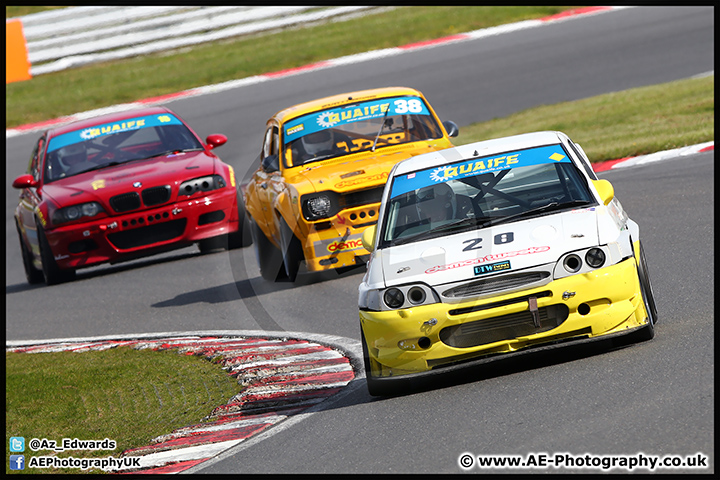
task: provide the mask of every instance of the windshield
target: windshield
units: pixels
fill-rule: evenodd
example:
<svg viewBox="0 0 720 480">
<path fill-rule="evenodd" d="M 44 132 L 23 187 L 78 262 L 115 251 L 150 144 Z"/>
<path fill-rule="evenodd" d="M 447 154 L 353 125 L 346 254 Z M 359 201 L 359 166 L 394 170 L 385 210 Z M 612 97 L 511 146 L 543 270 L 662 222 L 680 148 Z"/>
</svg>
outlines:
<svg viewBox="0 0 720 480">
<path fill-rule="evenodd" d="M 422 99 L 414 96 L 402 96 L 354 103 L 311 113 L 288 122 L 284 126 L 283 136 L 285 161 L 287 166 L 295 166 L 363 151 L 368 151 L 396 145 L 442 137 L 442 131 L 435 119 Z"/>
<path fill-rule="evenodd" d="M 106 124 L 99 124 L 93 127 L 66 133 L 52 138 L 48 145 L 44 173 L 45 183 L 72 176 L 89 171 L 131 161 L 191 150 L 203 150 L 203 145 L 176 116 L 168 113 L 132 118 Z"/>
<path fill-rule="evenodd" d="M 467 230 L 475 229 L 522 218 L 528 218 L 559 210 L 595 203 L 584 178 L 572 163 L 561 145 L 551 145 L 501 154 L 490 157 L 479 157 L 415 172 L 394 178 L 385 212 L 379 247 L 403 244 Z"/>
</svg>

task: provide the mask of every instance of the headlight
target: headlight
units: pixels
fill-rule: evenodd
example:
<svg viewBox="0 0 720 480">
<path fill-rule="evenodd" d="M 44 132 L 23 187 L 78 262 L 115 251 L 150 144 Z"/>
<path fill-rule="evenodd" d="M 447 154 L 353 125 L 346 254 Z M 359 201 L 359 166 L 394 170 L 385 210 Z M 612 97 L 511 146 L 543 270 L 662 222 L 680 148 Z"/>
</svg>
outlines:
<svg viewBox="0 0 720 480">
<path fill-rule="evenodd" d="M 333 192 L 323 192 L 321 193 L 310 194 L 302 197 L 301 204 L 302 213 L 306 220 L 312 221 L 333 216 L 338 212 L 336 194 Z"/>
<path fill-rule="evenodd" d="M 594 268 L 599 268 L 605 263 L 606 257 L 605 253 L 601 249 L 597 248 L 592 248 L 587 252 L 585 256 L 585 260 L 587 264 Z"/>
<path fill-rule="evenodd" d="M 209 176 L 201 177 L 183 182 L 180 186 L 179 195 L 183 195 L 190 196 L 200 191 L 202 192 L 206 192 L 226 187 L 226 183 L 220 175 L 211 175 Z"/>
<path fill-rule="evenodd" d="M 52 220 L 53 224 L 59 224 L 77 220 L 83 217 L 92 217 L 105 212 L 102 206 L 96 202 L 89 202 L 82 204 L 66 207 L 57 210 L 53 213 Z"/>
<path fill-rule="evenodd" d="M 557 279 L 577 274 L 584 274 L 611 264 L 614 264 L 624 259 L 617 255 L 613 256 L 612 251 L 606 244 L 601 246 L 592 247 L 567 253 L 560 258 L 554 269 L 554 278 Z"/>
<path fill-rule="evenodd" d="M 397 288 L 391 288 L 386 290 L 383 296 L 383 300 L 388 307 L 392 309 L 396 309 L 402 306 L 405 300 L 403 293 Z"/>
<path fill-rule="evenodd" d="M 571 273 L 576 273 L 581 269 L 582 265 L 582 261 L 579 256 L 575 255 L 576 254 L 571 254 L 566 257 L 563 261 L 563 265 L 566 270 Z"/>
<path fill-rule="evenodd" d="M 432 288 L 424 284 L 417 284 L 413 285 L 405 285 L 383 289 L 360 289 L 358 305 L 361 310 L 382 311 L 396 310 L 403 308 L 409 308 L 414 306 L 427 305 L 439 302 L 439 297 Z"/>
</svg>

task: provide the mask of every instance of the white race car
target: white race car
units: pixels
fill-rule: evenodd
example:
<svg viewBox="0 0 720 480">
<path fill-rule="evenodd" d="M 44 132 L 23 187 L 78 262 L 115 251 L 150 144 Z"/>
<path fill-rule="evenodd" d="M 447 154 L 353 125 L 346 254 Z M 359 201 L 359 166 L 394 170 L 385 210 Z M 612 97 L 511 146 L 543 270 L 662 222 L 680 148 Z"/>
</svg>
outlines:
<svg viewBox="0 0 720 480">
<path fill-rule="evenodd" d="M 608 181 L 598 179 L 581 147 L 560 132 L 538 132 L 475 143 L 416 156 L 394 166 L 384 190 L 377 226 L 367 229 L 362 240 L 372 254 L 359 291 L 359 314 L 369 392 L 374 395 L 388 394 L 419 377 L 530 351 L 534 348 L 564 345 L 630 334 L 633 340 L 651 340 L 657 315 L 637 223 L 628 218 Z"/>
</svg>

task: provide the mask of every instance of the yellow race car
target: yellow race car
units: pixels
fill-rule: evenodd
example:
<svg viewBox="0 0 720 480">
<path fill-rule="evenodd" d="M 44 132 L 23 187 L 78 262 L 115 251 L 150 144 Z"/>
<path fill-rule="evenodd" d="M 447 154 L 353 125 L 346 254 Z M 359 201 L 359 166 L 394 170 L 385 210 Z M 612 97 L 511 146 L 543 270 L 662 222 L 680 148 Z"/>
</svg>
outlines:
<svg viewBox="0 0 720 480">
<path fill-rule="evenodd" d="M 382 192 L 390 171 L 395 164 L 412 156 L 453 147 L 450 138 L 458 135 L 458 126 L 452 122 L 441 122 L 421 92 L 411 88 L 390 87 L 340 94 L 293 106 L 277 113 L 268 120 L 257 170 L 243 190 L 245 207 L 262 277 L 272 282 L 284 278 L 294 281 L 303 262 L 309 272 L 362 265 L 370 255 L 360 242 L 363 231 L 377 221 Z"/>
<path fill-rule="evenodd" d="M 650 340 L 658 317 L 637 224 L 627 216 L 608 180 L 598 180 L 581 148 L 561 132 L 539 132 L 474 143 L 409 159 L 394 167 L 385 189 L 377 225 L 366 230 L 362 240 L 372 255 L 359 290 L 358 304 L 368 389 L 372 395 L 390 394 L 411 386 L 421 378 L 536 350 L 618 337 L 633 340 Z"/>
</svg>

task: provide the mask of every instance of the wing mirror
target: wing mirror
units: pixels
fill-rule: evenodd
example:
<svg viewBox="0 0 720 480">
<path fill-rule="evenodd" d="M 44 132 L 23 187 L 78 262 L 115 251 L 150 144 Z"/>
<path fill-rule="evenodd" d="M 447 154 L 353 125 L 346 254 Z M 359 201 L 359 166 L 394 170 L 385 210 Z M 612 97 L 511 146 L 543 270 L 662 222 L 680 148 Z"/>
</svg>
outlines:
<svg viewBox="0 0 720 480">
<path fill-rule="evenodd" d="M 459 128 L 456 123 L 455 123 L 451 121 L 443 121 L 442 123 L 449 137 L 455 137 L 459 135 Z"/>
<path fill-rule="evenodd" d="M 264 172 L 269 173 L 275 172 L 279 170 L 279 158 L 277 154 L 272 154 L 274 155 L 269 155 L 262 160 L 261 165 Z"/>
<path fill-rule="evenodd" d="M 363 233 L 361 239 L 364 248 L 370 252 L 373 252 L 374 248 L 377 225 L 373 225 L 366 228 Z"/>
<path fill-rule="evenodd" d="M 207 146 L 210 150 L 214 149 L 223 145 L 227 142 L 228 138 L 222 134 L 211 134 L 206 138 L 206 142 Z"/>
<path fill-rule="evenodd" d="M 614 188 L 608 180 L 603 179 L 601 180 L 594 180 L 592 181 L 595 188 L 600 196 L 600 198 L 604 205 L 608 205 L 612 201 L 614 197 Z"/>
<path fill-rule="evenodd" d="M 37 187 L 38 182 L 34 179 L 33 175 L 29 174 L 25 174 L 18 177 L 13 181 L 12 186 L 17 189 L 32 188 Z"/>
</svg>

